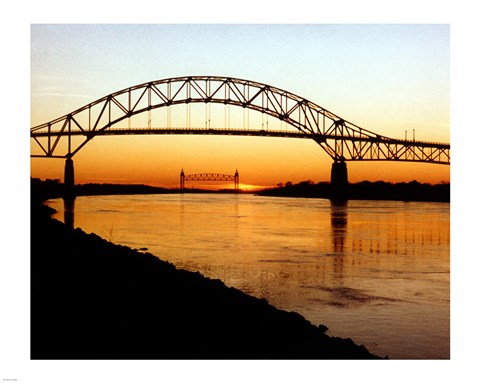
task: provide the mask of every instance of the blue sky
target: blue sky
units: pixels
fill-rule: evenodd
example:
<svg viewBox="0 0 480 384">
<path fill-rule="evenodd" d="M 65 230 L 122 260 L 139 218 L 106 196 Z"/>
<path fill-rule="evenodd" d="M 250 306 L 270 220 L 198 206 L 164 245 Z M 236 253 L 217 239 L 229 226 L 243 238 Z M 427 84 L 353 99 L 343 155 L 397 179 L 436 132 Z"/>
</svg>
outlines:
<svg viewBox="0 0 480 384">
<path fill-rule="evenodd" d="M 69 112 L 109 93 L 137 84 L 169 77 L 192 75 L 212 75 L 236 77 L 266 83 L 300 95 L 359 125 L 386 135 L 403 137 L 404 128 L 410 130 L 417 126 L 416 137 L 426 140 L 449 141 L 449 111 L 450 33 L 448 25 L 372 25 L 273 24 L 251 25 L 211 24 L 143 25 L 31 25 L 32 125 L 42 123 Z"/>
</svg>

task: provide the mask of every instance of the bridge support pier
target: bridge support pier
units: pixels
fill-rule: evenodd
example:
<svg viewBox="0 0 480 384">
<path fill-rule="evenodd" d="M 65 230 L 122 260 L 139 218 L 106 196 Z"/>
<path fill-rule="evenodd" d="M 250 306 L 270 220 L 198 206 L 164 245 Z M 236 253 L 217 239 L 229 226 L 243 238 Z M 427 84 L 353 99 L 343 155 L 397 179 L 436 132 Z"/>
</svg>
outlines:
<svg viewBox="0 0 480 384">
<path fill-rule="evenodd" d="M 237 193 L 239 190 L 239 176 L 238 169 L 237 169 L 234 175 L 234 189 Z"/>
<path fill-rule="evenodd" d="M 184 192 L 185 188 L 185 175 L 183 169 L 183 167 L 180 174 L 180 191 L 183 192 Z"/>
<path fill-rule="evenodd" d="M 64 175 L 64 191 L 63 196 L 64 200 L 67 200 L 72 201 L 75 199 L 74 182 L 74 166 L 73 161 L 71 157 L 67 157 L 65 164 Z"/>
<path fill-rule="evenodd" d="M 335 160 L 332 165 L 331 172 L 331 192 L 330 196 L 331 200 L 348 200 L 348 175 L 347 168 L 346 164 L 344 160 Z"/>
</svg>

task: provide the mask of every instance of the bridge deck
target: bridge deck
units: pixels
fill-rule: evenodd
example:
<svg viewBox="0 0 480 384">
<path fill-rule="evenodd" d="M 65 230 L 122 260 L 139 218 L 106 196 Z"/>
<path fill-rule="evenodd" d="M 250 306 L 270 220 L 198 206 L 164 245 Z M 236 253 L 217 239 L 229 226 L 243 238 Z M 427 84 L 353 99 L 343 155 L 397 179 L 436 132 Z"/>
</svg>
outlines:
<svg viewBox="0 0 480 384">
<path fill-rule="evenodd" d="M 38 137 L 79 136 L 91 137 L 98 136 L 121 135 L 144 135 L 148 134 L 183 135 L 218 135 L 268 137 L 311 139 L 318 141 L 335 140 L 345 140 L 346 138 L 340 135 L 327 135 L 306 133 L 299 131 L 290 131 L 286 130 L 282 131 L 275 130 L 235 129 L 227 129 L 185 128 L 110 128 L 96 131 L 89 131 L 75 130 L 70 132 L 66 131 L 43 131 L 31 132 L 31 137 Z M 364 136 L 352 136 L 348 137 L 348 141 L 365 142 L 370 142 L 375 141 L 392 144 L 399 144 L 409 146 L 419 146 L 427 148 L 431 147 L 433 148 L 450 149 L 450 144 L 425 141 L 393 139 L 379 135 L 375 138 Z"/>
</svg>

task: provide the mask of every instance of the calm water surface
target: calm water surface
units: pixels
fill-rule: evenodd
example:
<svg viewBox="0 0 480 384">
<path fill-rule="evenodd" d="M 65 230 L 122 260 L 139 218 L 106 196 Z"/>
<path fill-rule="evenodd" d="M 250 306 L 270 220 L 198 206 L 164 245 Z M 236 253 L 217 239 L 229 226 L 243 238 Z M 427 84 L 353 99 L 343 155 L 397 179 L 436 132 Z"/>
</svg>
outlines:
<svg viewBox="0 0 480 384">
<path fill-rule="evenodd" d="M 373 353 L 393 359 L 450 359 L 450 205 L 445 203 L 378 201 L 350 201 L 345 204 L 335 204 L 323 199 L 284 198 L 221 194 L 173 194 L 166 195 L 100 196 L 78 197 L 74 204 L 74 224 L 88 233 L 93 232 L 110 241 L 134 248 L 147 248 L 149 252 L 182 268 L 220 279 L 229 285 L 260 298 L 265 298 L 277 308 L 298 312 L 314 324 L 325 324 L 329 335 L 353 339 L 358 344 L 363 344 Z M 63 200 L 50 200 L 48 204 L 58 211 L 56 218 L 64 220 Z"/>
</svg>

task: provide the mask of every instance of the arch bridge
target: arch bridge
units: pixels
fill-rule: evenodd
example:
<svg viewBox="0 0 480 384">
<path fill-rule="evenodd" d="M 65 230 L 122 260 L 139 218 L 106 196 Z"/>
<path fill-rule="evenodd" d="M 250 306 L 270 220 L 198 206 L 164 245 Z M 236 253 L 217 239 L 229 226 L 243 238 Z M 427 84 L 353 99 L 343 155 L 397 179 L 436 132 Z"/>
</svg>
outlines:
<svg viewBox="0 0 480 384">
<path fill-rule="evenodd" d="M 358 126 L 304 98 L 282 89 L 258 82 L 228 77 L 204 76 L 190 76 L 164 79 L 141 84 L 115 92 L 90 103 L 66 115 L 51 121 L 31 128 L 31 138 L 35 143 L 36 153 L 31 152 L 31 157 L 66 158 L 64 184 L 73 186 L 73 156 L 91 140 L 97 136 L 120 135 L 172 135 L 218 135 L 299 138 L 313 140 L 333 159 L 331 183 L 340 187 L 348 183 L 346 161 L 399 161 L 450 164 L 450 144 L 432 142 L 390 138 Z M 207 111 L 204 127 L 191 127 L 187 115 L 185 127 L 152 127 L 149 119 L 147 127 L 119 127 L 120 123 L 140 114 L 150 114 L 152 110 L 183 104 L 220 104 L 256 111 L 285 123 L 286 130 L 269 130 L 263 126 L 252 129 L 223 127 L 212 129 Z"/>
</svg>

